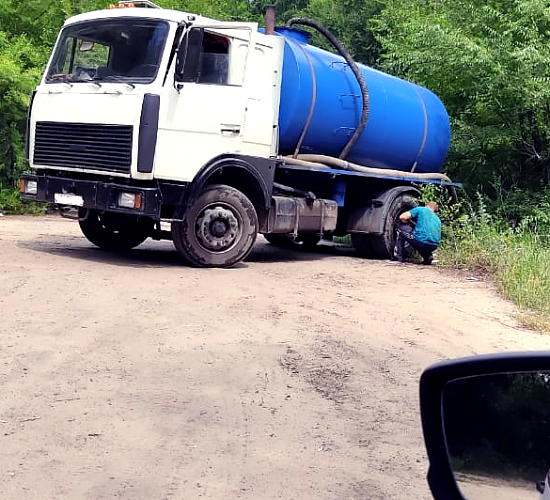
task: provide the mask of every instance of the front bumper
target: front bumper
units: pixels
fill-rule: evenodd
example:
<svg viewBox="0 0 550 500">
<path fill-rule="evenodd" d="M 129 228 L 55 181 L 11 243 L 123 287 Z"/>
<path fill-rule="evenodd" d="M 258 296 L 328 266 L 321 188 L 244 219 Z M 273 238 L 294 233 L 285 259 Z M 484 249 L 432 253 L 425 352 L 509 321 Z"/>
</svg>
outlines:
<svg viewBox="0 0 550 500">
<path fill-rule="evenodd" d="M 157 220 L 161 218 L 162 194 L 160 188 L 125 185 L 94 180 L 70 179 L 60 177 L 37 175 L 23 175 L 21 179 L 21 199 L 30 200 L 68 206 L 79 207 L 101 211 L 117 212 L 150 217 Z M 139 196 L 139 206 L 129 208 L 120 206 L 120 198 L 122 193 L 127 193 Z M 36 181 L 36 187 L 31 193 L 25 188 Z"/>
</svg>

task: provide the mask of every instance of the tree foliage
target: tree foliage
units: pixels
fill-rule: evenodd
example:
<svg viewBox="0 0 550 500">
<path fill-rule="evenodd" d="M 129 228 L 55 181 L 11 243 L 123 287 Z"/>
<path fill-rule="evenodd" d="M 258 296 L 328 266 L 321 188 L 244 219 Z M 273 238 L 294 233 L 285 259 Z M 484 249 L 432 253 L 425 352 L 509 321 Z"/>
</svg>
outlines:
<svg viewBox="0 0 550 500">
<path fill-rule="evenodd" d="M 231 21 L 247 21 L 252 20 L 250 10 L 250 6 L 246 0 L 218 0 L 211 2 L 204 0 L 159 0 L 155 3 L 165 8 L 169 8 L 183 11 L 216 19 Z"/>
<path fill-rule="evenodd" d="M 433 1 L 387 0 L 376 27 L 377 36 L 384 49 L 383 67 L 390 71 L 412 79 L 432 89 L 443 99 L 452 119 L 453 140 L 449 163 L 452 174 L 464 181 L 487 188 L 496 180 L 508 187 L 517 186 L 539 188 L 550 183 L 550 88 L 547 69 L 550 65 L 550 8 L 544 0 L 447 0 Z"/>
<path fill-rule="evenodd" d="M 371 21 L 381 11 L 382 3 L 377 1 L 357 0 L 340 0 L 336 1 L 318 0 L 311 0 L 306 11 L 307 16 L 316 19 L 333 32 L 358 62 L 376 67 L 380 57 L 381 47 L 372 30 Z"/>
<path fill-rule="evenodd" d="M 370 0 L 218 0 L 156 0 L 159 5 L 224 20 L 245 20 L 261 22 L 267 5 L 276 7 L 278 23 L 283 24 L 292 17 L 309 17 L 320 21 L 339 38 L 357 60 L 428 87 L 441 97 L 450 114 L 453 140 L 446 168 L 455 179 L 496 194 L 492 186 L 529 188 L 543 191 L 550 183 L 550 86 L 546 68 L 550 67 L 550 6 L 544 0 Z M 105 8 L 110 0 L 29 0 L 22 2 L 3 0 L 0 4 L 0 174 L 0 182 L 11 187 L 25 166 L 23 150 L 26 111 L 30 93 L 39 80 L 58 31 L 67 17 L 85 11 Z"/>
<path fill-rule="evenodd" d="M 8 183 L 14 183 L 18 174 L 19 166 L 24 161 L 23 146 L 23 134 L 29 95 L 39 75 L 37 56 L 33 46 L 26 36 L 22 35 L 10 37 L 6 32 L 0 31 L 0 93 L 1 97 L 0 102 L 0 169 L 1 179 Z"/>
</svg>

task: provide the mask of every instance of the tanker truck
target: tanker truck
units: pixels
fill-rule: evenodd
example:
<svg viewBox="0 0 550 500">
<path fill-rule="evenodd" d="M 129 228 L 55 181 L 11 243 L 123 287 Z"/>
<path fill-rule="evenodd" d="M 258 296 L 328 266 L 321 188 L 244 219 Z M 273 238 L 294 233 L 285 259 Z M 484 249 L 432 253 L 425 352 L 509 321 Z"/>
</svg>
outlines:
<svg viewBox="0 0 550 500">
<path fill-rule="evenodd" d="M 21 198 L 56 204 L 62 213 L 73 213 L 88 241 L 103 249 L 120 252 L 137 246 L 147 239 L 171 239 L 184 260 L 199 267 L 229 267 L 248 257 L 259 232 L 274 246 L 314 246 L 322 239 L 348 235 L 360 256 L 388 258 L 393 250 L 397 216 L 417 204 L 421 184 L 431 183 L 455 186 L 440 170 L 448 150 L 450 138 L 449 118 L 441 101 L 430 90 L 356 63 L 333 36 L 313 21 L 297 18 L 278 28 L 272 15 L 267 15 L 265 28 L 249 22 L 223 22 L 198 15 L 160 8 L 148 1 L 119 3 L 103 10 L 76 15 L 64 22 L 41 81 L 31 96 L 27 124 L 27 155 L 32 174 L 21 177 Z M 336 47 L 332 53 L 310 44 L 310 29 L 317 29 Z"/>
</svg>

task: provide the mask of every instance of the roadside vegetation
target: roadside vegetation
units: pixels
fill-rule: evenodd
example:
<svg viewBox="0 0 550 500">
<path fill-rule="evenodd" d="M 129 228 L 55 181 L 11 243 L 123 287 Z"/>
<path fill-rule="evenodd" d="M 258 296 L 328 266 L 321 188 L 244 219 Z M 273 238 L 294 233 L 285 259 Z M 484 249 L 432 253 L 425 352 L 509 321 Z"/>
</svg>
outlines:
<svg viewBox="0 0 550 500">
<path fill-rule="evenodd" d="M 435 92 L 445 104 L 451 119 L 452 145 L 444 170 L 464 187 L 460 205 L 445 209 L 445 240 L 438 256 L 444 265 L 483 270 L 493 276 L 504 296 L 526 311 L 522 320 L 530 326 L 550 329 L 550 91 L 548 72 L 550 65 L 550 8 L 546 0 L 441 0 L 433 3 L 410 0 L 219 0 L 153 0 L 162 7 L 173 8 L 221 19 L 261 21 L 267 5 L 275 6 L 279 25 L 296 16 L 315 18 L 335 34 L 358 61 L 425 86 Z M 25 122 L 30 93 L 39 80 L 58 32 L 65 18 L 84 11 L 105 8 L 109 2 L 104 0 L 26 0 L 3 0 L 0 4 L 0 182 L 0 213 L 40 212 L 40 207 L 22 205 L 17 194 L 18 179 L 27 168 L 25 156 Z"/>
<path fill-rule="evenodd" d="M 444 196 L 429 189 L 423 193 L 424 199 L 435 198 L 442 202 L 443 240 L 438 256 L 441 265 L 483 274 L 493 279 L 504 297 L 514 302 L 520 309 L 518 321 L 529 328 L 550 332 L 550 188 L 541 193 L 526 192 L 519 190 L 508 192 L 496 201 L 477 193 L 474 199 L 463 198 L 458 205 L 450 205 Z"/>
<path fill-rule="evenodd" d="M 28 214 L 41 215 L 46 212 L 46 207 L 39 203 L 23 201 L 21 200 L 17 189 L 8 187 L 4 187 L 0 185 L 0 215 Z"/>
</svg>

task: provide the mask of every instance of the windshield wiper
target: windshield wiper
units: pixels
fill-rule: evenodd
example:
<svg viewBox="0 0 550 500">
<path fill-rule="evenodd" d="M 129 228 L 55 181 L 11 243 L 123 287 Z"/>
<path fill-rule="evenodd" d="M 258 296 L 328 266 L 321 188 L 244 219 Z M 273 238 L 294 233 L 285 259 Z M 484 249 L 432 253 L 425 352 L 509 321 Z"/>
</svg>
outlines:
<svg viewBox="0 0 550 500">
<path fill-rule="evenodd" d="M 97 82 L 93 80 L 95 79 L 88 75 L 82 75 L 81 77 L 75 78 L 72 79 L 72 83 L 90 83 L 95 85 L 99 87 L 100 89 L 101 85 L 99 82 Z"/>
<path fill-rule="evenodd" d="M 127 85 L 133 89 L 135 85 L 127 81 L 126 82 L 126 77 L 124 77 L 117 75 L 105 75 L 107 76 L 97 77 L 97 76 L 93 78 L 94 82 L 101 81 L 109 82 L 120 83 Z"/>
<path fill-rule="evenodd" d="M 49 76 L 46 81 L 48 83 L 64 83 L 70 85 L 68 86 L 72 86 L 72 75 L 68 74 L 56 74 Z"/>
<path fill-rule="evenodd" d="M 75 83 L 92 83 L 96 85 L 101 86 L 99 83 L 93 81 L 93 78 L 87 74 L 76 75 L 72 74 L 56 74 L 47 78 L 47 83 L 65 83 L 71 85 Z"/>
</svg>

